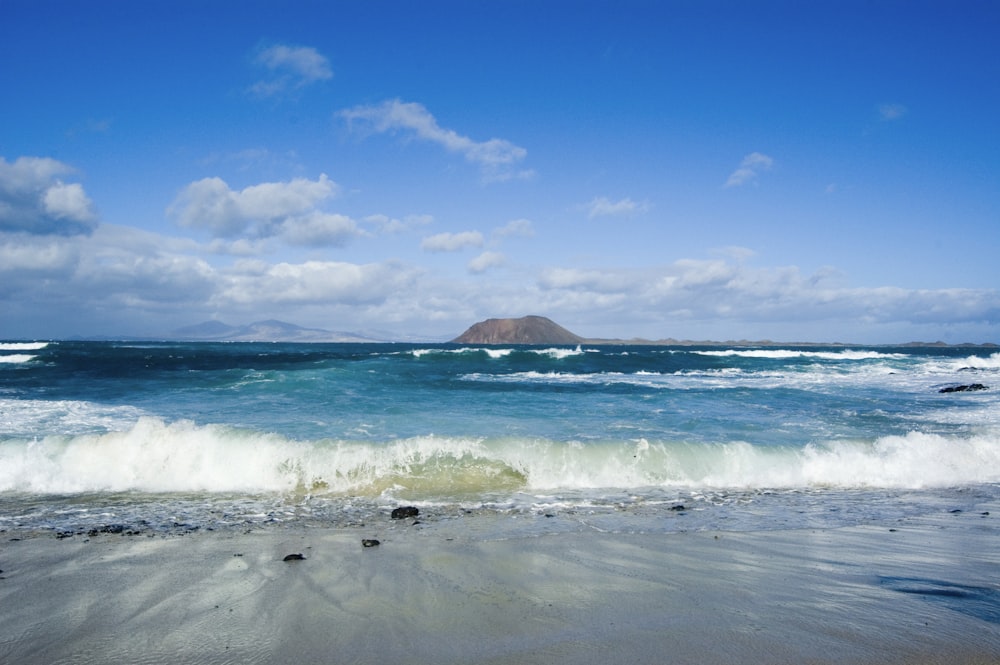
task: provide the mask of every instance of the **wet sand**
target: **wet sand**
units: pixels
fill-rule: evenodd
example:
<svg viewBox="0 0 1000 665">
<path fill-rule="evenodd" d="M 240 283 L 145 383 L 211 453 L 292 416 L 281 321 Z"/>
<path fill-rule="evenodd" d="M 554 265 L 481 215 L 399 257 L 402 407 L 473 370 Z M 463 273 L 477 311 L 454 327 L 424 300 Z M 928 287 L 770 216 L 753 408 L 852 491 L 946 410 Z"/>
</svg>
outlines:
<svg viewBox="0 0 1000 665">
<path fill-rule="evenodd" d="M 243 533 L 201 532 L 183 536 L 22 537 L 0 533 L 0 663 L 27 663 L 457 663 L 944 664 L 1000 663 L 1000 518 L 969 514 L 926 520 L 895 529 L 882 525 L 823 530 L 622 534 L 584 531 L 525 534 L 508 529 L 501 517 L 426 524 L 331 529 L 279 528 Z M 362 547 L 362 538 L 379 538 L 378 547 Z M 304 561 L 282 561 L 291 553 L 302 553 Z"/>
</svg>

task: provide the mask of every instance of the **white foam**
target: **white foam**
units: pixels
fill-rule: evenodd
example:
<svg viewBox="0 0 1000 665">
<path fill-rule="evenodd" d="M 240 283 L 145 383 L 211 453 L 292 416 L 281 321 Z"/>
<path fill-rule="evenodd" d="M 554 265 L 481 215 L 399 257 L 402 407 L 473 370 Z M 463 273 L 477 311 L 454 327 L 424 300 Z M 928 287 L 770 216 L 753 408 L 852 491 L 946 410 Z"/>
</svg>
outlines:
<svg viewBox="0 0 1000 665">
<path fill-rule="evenodd" d="M 22 364 L 30 361 L 37 357 L 36 355 L 22 354 L 8 354 L 6 355 L 0 355 L 0 363 L 13 364 Z"/>
<path fill-rule="evenodd" d="M 79 400 L 52 400 L 0 399 L 0 436 L 19 437 L 37 437 L 56 431 L 68 435 L 76 435 L 113 430 L 127 429 L 143 414 L 143 410 L 130 406 L 114 406 Z"/>
<path fill-rule="evenodd" d="M 950 363 L 951 368 L 958 370 L 965 369 L 996 370 L 1000 370 L 1000 353 L 994 353 L 986 357 L 974 356 L 970 356 L 963 359 L 956 359 Z"/>
<path fill-rule="evenodd" d="M 578 345 L 575 349 L 559 348 L 550 348 L 534 351 L 540 355 L 546 355 L 556 359 L 562 359 L 583 354 L 586 352 Z"/>
<path fill-rule="evenodd" d="M 711 444 L 638 440 L 587 442 L 516 438 L 492 439 L 426 436 L 376 443 L 349 441 L 294 441 L 278 435 L 182 421 L 168 423 L 153 417 L 141 417 L 127 430 L 105 433 L 0 441 L 0 491 L 59 493 L 114 491 L 169 492 L 305 492 L 373 496 L 389 493 L 453 498 L 486 493 L 539 492 L 609 488 L 635 490 L 639 488 L 924 488 L 1000 482 L 1000 430 L 994 428 L 970 435 L 954 436 L 916 432 L 869 441 L 834 441 L 797 447 L 757 446 L 741 442 Z"/>
<path fill-rule="evenodd" d="M 0 351 L 25 351 L 40 350 L 46 348 L 49 343 L 47 342 L 0 342 Z"/>
<path fill-rule="evenodd" d="M 505 357 L 512 353 L 515 349 L 509 348 L 467 347 L 453 349 L 414 349 L 407 352 L 416 358 L 420 358 L 426 355 L 445 354 L 462 354 L 485 353 L 490 357 L 495 359 Z"/>
<path fill-rule="evenodd" d="M 774 359 L 813 358 L 828 360 L 860 360 L 883 359 L 900 359 L 908 357 L 903 354 L 847 349 L 840 351 L 814 351 L 775 349 L 730 349 L 726 350 L 703 350 L 693 351 L 693 353 L 706 356 L 759 358 Z"/>
</svg>

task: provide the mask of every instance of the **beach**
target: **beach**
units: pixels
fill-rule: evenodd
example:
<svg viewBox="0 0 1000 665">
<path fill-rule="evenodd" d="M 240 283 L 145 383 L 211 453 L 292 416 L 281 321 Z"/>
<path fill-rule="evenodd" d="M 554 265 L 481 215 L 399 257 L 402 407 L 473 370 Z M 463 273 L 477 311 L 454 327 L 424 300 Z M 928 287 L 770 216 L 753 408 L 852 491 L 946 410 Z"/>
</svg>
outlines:
<svg viewBox="0 0 1000 665">
<path fill-rule="evenodd" d="M 612 532 L 556 524 L 568 516 L 536 517 L 552 529 L 522 528 L 515 517 L 482 514 L 436 521 L 432 515 L 342 528 L 277 527 L 239 532 L 198 531 L 187 535 L 80 534 L 59 539 L 50 535 L 4 533 L 0 551 L 0 661 L 7 663 L 713 663 L 982 664 L 1000 662 L 1000 599 L 997 512 L 936 514 L 892 524 L 748 532 Z M 363 547 L 362 539 L 378 539 L 379 545 Z M 284 561 L 288 554 L 302 554 L 303 560 Z"/>
</svg>

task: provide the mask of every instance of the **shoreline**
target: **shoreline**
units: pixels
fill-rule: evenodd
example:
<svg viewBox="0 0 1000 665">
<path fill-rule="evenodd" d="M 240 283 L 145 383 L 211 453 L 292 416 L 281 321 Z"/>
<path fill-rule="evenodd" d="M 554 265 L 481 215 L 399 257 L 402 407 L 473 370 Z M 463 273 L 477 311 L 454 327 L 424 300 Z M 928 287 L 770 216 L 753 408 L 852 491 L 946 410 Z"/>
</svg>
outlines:
<svg viewBox="0 0 1000 665">
<path fill-rule="evenodd" d="M 288 527 L 242 532 L 204 532 L 146 537 L 101 534 L 88 538 L 31 537 L 12 541 L 6 532 L 0 546 L 0 661 L 7 663 L 286 663 L 290 662 L 423 663 L 538 663 L 875 664 L 982 664 L 1000 661 L 1000 588 L 995 577 L 999 562 L 995 519 L 935 516 L 891 528 L 885 525 L 750 532 L 609 533 L 589 530 L 520 535 L 497 516 L 419 524 L 387 522 L 347 528 Z M 303 554 L 304 561 L 283 561 L 287 554 Z M 360 541 L 375 538 L 380 544 L 365 548 Z"/>
</svg>

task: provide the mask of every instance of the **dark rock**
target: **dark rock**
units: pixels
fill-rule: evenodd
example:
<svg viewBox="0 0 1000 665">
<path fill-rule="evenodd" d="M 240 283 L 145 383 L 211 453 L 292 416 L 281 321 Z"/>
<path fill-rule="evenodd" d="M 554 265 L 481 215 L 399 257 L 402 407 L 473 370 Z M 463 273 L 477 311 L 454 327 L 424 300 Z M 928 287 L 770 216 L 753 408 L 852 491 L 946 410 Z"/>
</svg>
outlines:
<svg viewBox="0 0 1000 665">
<path fill-rule="evenodd" d="M 942 393 L 966 392 L 986 390 L 989 388 L 982 383 L 973 383 L 973 384 L 950 386 L 942 388 L 937 392 Z"/>
<path fill-rule="evenodd" d="M 394 509 L 391 513 L 391 519 L 403 519 L 411 517 L 415 517 L 419 515 L 419 508 L 412 506 L 402 506 Z"/>
<path fill-rule="evenodd" d="M 375 547 L 380 545 L 380 541 L 376 539 L 361 539 L 362 546 L 366 548 Z"/>
<path fill-rule="evenodd" d="M 294 553 L 292 554 L 287 554 L 282 560 L 286 562 L 291 561 L 298 561 L 305 560 L 305 556 L 300 553 Z"/>
<path fill-rule="evenodd" d="M 672 511 L 685 511 L 686 507 L 682 504 L 678 504 L 673 506 L 669 509 Z"/>
<path fill-rule="evenodd" d="M 490 319 L 475 324 L 451 342 L 461 344 L 581 344 L 584 339 L 544 317 L 531 315 L 516 319 Z"/>
</svg>

